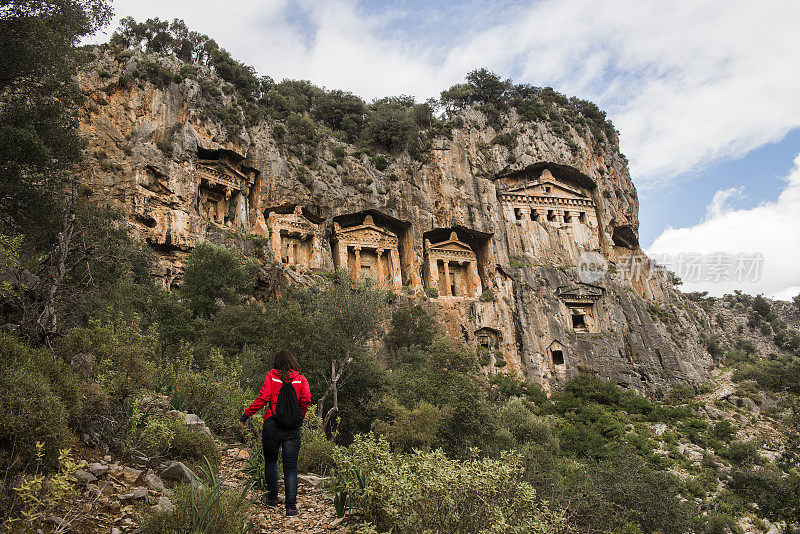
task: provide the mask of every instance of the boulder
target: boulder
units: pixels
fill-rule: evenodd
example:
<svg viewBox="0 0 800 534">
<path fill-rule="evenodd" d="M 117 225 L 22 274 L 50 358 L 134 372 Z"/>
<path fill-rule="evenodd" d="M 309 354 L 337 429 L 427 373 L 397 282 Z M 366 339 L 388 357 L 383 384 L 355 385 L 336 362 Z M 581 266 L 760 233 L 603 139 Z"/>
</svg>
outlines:
<svg viewBox="0 0 800 534">
<path fill-rule="evenodd" d="M 200 417 L 195 414 L 187 413 L 185 416 L 185 421 L 188 427 L 192 430 L 201 434 L 206 435 L 211 435 L 211 431 Z"/>
<path fill-rule="evenodd" d="M 148 490 L 145 488 L 135 488 L 134 490 L 126 494 L 122 495 L 118 497 L 120 501 L 132 500 L 145 499 L 148 495 Z"/>
<path fill-rule="evenodd" d="M 169 480 L 186 484 L 199 485 L 199 481 L 194 472 L 181 462 L 175 461 L 166 466 L 168 467 L 160 473 L 160 477 L 165 480 Z"/>
<path fill-rule="evenodd" d="M 328 487 L 330 484 L 330 479 L 327 477 L 320 477 L 315 475 L 309 474 L 304 474 L 302 475 L 298 475 L 298 481 L 299 481 L 316 489 L 320 489 Z"/>
<path fill-rule="evenodd" d="M 152 490 L 162 492 L 166 489 L 162 480 L 157 475 L 150 473 L 143 476 L 143 481 L 148 488 Z"/>
<path fill-rule="evenodd" d="M 105 475 L 110 470 L 107 466 L 97 462 L 89 465 L 89 472 L 96 477 L 100 477 Z"/>
<path fill-rule="evenodd" d="M 741 400 L 743 407 L 750 412 L 756 414 L 760 414 L 761 409 L 758 406 L 751 398 L 747 397 L 742 397 Z"/>
<path fill-rule="evenodd" d="M 122 477 L 130 484 L 135 484 L 144 471 L 125 466 L 127 467 L 122 467 Z"/>
<path fill-rule="evenodd" d="M 167 497 L 161 496 L 158 500 L 157 504 L 155 506 L 158 510 L 168 512 L 173 510 L 174 506 L 172 502 Z"/>
<path fill-rule="evenodd" d="M 111 482 L 105 481 L 97 482 L 97 486 L 102 493 L 109 494 L 115 493 L 117 489 L 115 484 Z"/>
<path fill-rule="evenodd" d="M 707 405 L 704 409 L 708 416 L 714 419 L 723 419 L 725 416 L 725 412 L 719 409 L 712 405 Z"/>
<path fill-rule="evenodd" d="M 89 472 L 80 469 L 75 471 L 74 475 L 76 479 L 80 482 L 85 483 L 91 483 L 97 481 L 97 478 Z"/>
</svg>

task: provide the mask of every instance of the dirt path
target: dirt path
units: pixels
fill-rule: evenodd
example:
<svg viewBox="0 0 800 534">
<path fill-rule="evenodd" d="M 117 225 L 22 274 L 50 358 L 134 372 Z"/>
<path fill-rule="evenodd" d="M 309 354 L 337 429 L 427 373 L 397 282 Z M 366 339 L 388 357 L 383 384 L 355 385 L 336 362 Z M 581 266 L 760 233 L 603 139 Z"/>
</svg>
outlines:
<svg viewBox="0 0 800 534">
<path fill-rule="evenodd" d="M 314 488 L 300 480 L 297 498 L 298 516 L 286 517 L 283 506 L 272 509 L 260 503 L 261 490 L 251 490 L 250 497 L 254 502 L 251 508 L 251 516 L 254 527 L 252 533 L 322 533 L 341 532 L 345 529 L 330 526 L 337 519 L 331 498 L 326 491 Z M 232 444 L 223 448 L 220 469 L 220 480 L 224 486 L 233 488 L 240 487 L 249 479 L 243 471 L 246 465 L 246 453 L 241 444 Z M 282 481 L 278 498 L 283 499 Z"/>
</svg>

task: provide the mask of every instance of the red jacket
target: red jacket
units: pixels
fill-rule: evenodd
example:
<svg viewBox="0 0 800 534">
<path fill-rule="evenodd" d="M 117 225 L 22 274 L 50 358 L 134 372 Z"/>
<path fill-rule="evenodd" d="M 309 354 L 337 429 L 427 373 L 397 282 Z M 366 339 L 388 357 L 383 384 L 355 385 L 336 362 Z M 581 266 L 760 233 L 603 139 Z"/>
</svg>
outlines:
<svg viewBox="0 0 800 534">
<path fill-rule="evenodd" d="M 273 369 L 267 373 L 264 384 L 258 396 L 254 401 L 244 412 L 245 417 L 250 417 L 266 405 L 269 405 L 264 414 L 264 421 L 274 415 L 274 410 L 282 383 L 280 371 Z M 302 413 L 304 417 L 311 402 L 310 389 L 306 378 L 297 371 L 291 370 L 290 375 L 291 379 L 299 400 Z"/>
</svg>

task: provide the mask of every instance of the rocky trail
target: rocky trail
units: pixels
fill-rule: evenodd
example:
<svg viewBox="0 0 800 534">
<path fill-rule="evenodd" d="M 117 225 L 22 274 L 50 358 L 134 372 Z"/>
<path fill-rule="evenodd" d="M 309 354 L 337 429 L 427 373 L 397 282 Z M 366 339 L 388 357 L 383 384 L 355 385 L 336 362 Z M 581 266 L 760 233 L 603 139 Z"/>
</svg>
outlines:
<svg viewBox="0 0 800 534">
<path fill-rule="evenodd" d="M 270 508 L 261 504 L 262 490 L 253 488 L 248 496 L 252 502 L 251 509 L 252 533 L 305 533 L 342 532 L 341 521 L 337 520 L 332 498 L 324 487 L 328 480 L 317 476 L 300 474 L 297 500 L 298 516 L 286 517 L 282 503 L 278 508 Z M 241 444 L 224 445 L 222 461 L 219 474 L 221 483 L 228 488 L 239 488 L 249 480 L 243 470 L 246 465 L 248 454 Z M 279 491 L 279 500 L 283 503 L 283 484 L 281 480 Z"/>
<path fill-rule="evenodd" d="M 194 472 L 181 461 L 169 461 L 154 468 L 132 459 L 116 458 L 109 454 L 107 445 L 100 442 L 99 437 L 84 435 L 73 451 L 77 468 L 73 474 L 77 485 L 75 494 L 52 507 L 44 519 L 45 529 L 40 532 L 67 532 L 117 534 L 141 532 L 148 510 L 170 510 L 174 508 L 172 488 L 177 484 L 196 484 L 198 480 Z M 325 489 L 329 479 L 311 474 L 300 474 L 297 501 L 299 516 L 286 517 L 284 507 L 269 508 L 261 503 L 262 489 L 252 488 L 249 493 L 252 533 L 302 533 L 343 532 L 348 528 L 337 519 L 331 494 Z M 238 493 L 250 479 L 245 471 L 250 454 L 242 443 L 227 443 L 213 438 L 222 453 L 218 478 L 222 487 Z M 187 425 L 194 430 L 211 435 L 204 422 L 195 415 L 173 412 L 186 420 Z M 283 484 L 281 480 L 279 498 L 283 503 Z"/>
</svg>

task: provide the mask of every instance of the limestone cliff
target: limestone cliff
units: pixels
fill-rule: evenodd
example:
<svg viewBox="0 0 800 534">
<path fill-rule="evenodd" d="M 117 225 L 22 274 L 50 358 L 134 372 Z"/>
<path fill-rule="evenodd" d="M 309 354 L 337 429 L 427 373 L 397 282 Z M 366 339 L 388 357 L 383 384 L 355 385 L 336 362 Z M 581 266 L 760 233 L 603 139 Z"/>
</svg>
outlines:
<svg viewBox="0 0 800 534">
<path fill-rule="evenodd" d="M 149 242 L 159 257 L 157 279 L 166 287 L 180 283 L 182 262 L 194 245 L 203 240 L 237 245 L 289 279 L 308 282 L 321 270 L 346 269 L 355 277 L 367 277 L 429 308 L 449 334 L 478 347 L 485 373 L 514 371 L 548 388 L 581 370 L 592 371 L 629 388 L 658 392 L 678 381 L 706 381 L 711 361 L 701 343 L 700 331 L 710 325 L 705 313 L 674 290 L 668 277 L 650 267 L 638 246 L 638 203 L 635 189 L 615 139 L 599 139 L 588 129 L 556 128 L 547 121 L 527 122 L 511 109 L 497 125 L 476 108 L 463 109 L 452 123 L 451 135 L 434 136 L 427 152 L 416 160 L 406 153 L 377 157 L 360 147 L 349 145 L 328 132 L 301 146 L 286 138 L 284 126 L 268 119 L 247 127 L 243 117 L 221 119 L 205 98 L 203 84 L 225 85 L 206 68 L 197 66 L 197 76 L 180 78 L 181 62 L 160 57 L 160 66 L 176 76 L 158 85 L 135 76 L 145 58 L 140 52 L 119 57 L 98 46 L 93 64 L 78 76 L 87 99 L 80 126 L 90 145 L 82 179 L 88 197 L 121 207 L 134 233 Z M 581 282 L 577 267 L 584 252 L 596 252 L 610 267 L 597 281 Z M 235 96 L 222 92 L 218 101 L 235 105 Z"/>
</svg>

